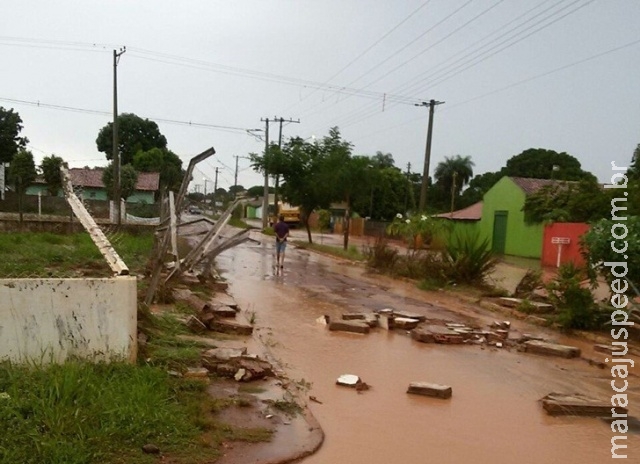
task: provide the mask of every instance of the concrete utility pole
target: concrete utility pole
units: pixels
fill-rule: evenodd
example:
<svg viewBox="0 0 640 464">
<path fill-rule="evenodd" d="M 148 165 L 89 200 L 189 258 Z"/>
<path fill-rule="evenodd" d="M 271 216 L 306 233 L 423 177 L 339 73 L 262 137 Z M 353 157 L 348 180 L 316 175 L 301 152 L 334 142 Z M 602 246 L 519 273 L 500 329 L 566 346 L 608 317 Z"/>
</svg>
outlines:
<svg viewBox="0 0 640 464">
<path fill-rule="evenodd" d="M 120 56 L 126 52 L 126 47 L 122 47 L 119 52 L 113 49 L 113 127 L 113 155 L 114 177 L 114 201 L 117 217 L 117 224 L 121 225 L 121 203 L 120 199 L 121 195 L 120 163 L 121 163 L 118 146 L 118 126 L 117 119 L 118 115 L 117 96 L 117 67 Z"/>
<path fill-rule="evenodd" d="M 420 197 L 419 210 L 423 212 L 426 211 L 426 206 L 429 170 L 431 150 L 433 120 L 434 110 L 436 105 L 442 104 L 445 102 L 439 102 L 432 99 L 427 103 L 423 101 L 419 104 L 415 104 L 415 106 L 429 106 L 429 117 L 427 137 L 425 153 L 423 176 L 421 187 L 421 193 Z"/>
<path fill-rule="evenodd" d="M 215 170 L 214 189 L 212 197 L 213 210 L 215 210 L 216 205 L 215 204 L 215 200 L 217 189 L 218 177 L 218 173 L 219 169 L 220 168 L 216 167 Z"/>
<path fill-rule="evenodd" d="M 262 226 L 263 230 L 267 230 L 268 220 L 268 174 L 265 162 L 264 171 L 264 187 L 263 192 L 262 215 Z M 265 134 L 265 151 L 264 156 L 267 156 L 269 148 L 269 119 L 260 119 L 266 123 Z"/>
<path fill-rule="evenodd" d="M 300 123 L 300 120 L 295 121 L 291 119 L 285 120 L 282 117 L 278 119 L 280 124 L 279 125 L 279 133 L 278 146 L 280 150 L 282 146 L 282 136 L 283 122 L 296 123 Z M 278 200 L 279 178 L 279 173 L 276 177 L 275 181 L 274 202 L 274 209 L 277 215 L 278 209 Z"/>
<path fill-rule="evenodd" d="M 234 185 L 237 186 L 238 170 L 239 155 L 237 155 L 235 156 L 236 160 L 235 166 L 234 181 Z"/>
</svg>

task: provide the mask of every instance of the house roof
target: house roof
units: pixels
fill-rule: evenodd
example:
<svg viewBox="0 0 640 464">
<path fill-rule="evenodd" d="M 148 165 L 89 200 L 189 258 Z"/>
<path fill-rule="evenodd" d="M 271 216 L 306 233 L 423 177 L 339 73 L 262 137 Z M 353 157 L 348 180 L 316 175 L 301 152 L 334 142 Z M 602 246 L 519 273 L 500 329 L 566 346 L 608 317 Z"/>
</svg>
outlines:
<svg viewBox="0 0 640 464">
<path fill-rule="evenodd" d="M 527 178 L 521 177 L 509 177 L 527 196 L 531 195 L 535 193 L 541 189 L 545 187 L 552 186 L 566 186 L 569 181 L 546 179 Z"/>
<path fill-rule="evenodd" d="M 445 218 L 455 220 L 479 220 L 482 218 L 483 202 L 481 201 L 462 209 L 453 212 L 447 213 L 442 213 L 434 216 L 436 217 Z"/>
<path fill-rule="evenodd" d="M 102 181 L 102 177 L 104 170 L 103 168 L 70 168 L 69 172 L 72 184 L 76 186 L 95 188 L 103 188 L 105 187 Z M 159 173 L 155 172 L 139 172 L 136 186 L 136 190 L 141 191 L 156 191 L 159 187 Z"/>
</svg>

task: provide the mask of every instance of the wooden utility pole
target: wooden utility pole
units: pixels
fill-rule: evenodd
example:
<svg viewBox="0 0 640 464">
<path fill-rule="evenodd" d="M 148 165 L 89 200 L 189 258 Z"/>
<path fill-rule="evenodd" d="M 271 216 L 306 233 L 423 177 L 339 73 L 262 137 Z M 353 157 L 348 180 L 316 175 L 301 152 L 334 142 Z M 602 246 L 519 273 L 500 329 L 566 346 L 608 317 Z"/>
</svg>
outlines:
<svg viewBox="0 0 640 464">
<path fill-rule="evenodd" d="M 118 123 L 117 119 L 118 115 L 117 94 L 117 67 L 120 56 L 126 52 L 126 48 L 122 47 L 119 52 L 113 49 L 113 124 L 112 129 L 113 135 L 113 156 L 114 178 L 114 193 L 113 197 L 117 219 L 117 224 L 121 225 L 121 191 L 120 160 L 118 144 Z"/>
<path fill-rule="evenodd" d="M 429 169 L 431 152 L 432 134 L 434 109 L 436 105 L 442 104 L 445 102 L 439 102 L 431 99 L 428 103 L 423 101 L 419 104 L 415 104 L 415 106 L 429 106 L 429 117 L 427 137 L 425 151 L 424 166 L 419 207 L 419 210 L 423 212 L 426 211 L 427 191 L 428 187 Z"/>
</svg>

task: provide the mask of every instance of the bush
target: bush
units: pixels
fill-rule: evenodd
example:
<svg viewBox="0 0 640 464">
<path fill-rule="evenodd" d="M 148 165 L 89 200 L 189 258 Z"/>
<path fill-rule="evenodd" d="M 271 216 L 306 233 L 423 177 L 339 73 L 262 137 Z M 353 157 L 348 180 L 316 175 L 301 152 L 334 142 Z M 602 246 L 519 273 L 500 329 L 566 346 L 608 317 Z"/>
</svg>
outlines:
<svg viewBox="0 0 640 464">
<path fill-rule="evenodd" d="M 564 329 L 591 329 L 596 327 L 599 323 L 598 308 L 594 301 L 593 296 L 589 288 L 585 288 L 581 286 L 582 277 L 586 274 L 584 270 L 570 262 L 563 265 L 559 268 L 557 277 L 547 285 L 550 300 L 556 307 L 558 311 L 557 321 Z"/>
<path fill-rule="evenodd" d="M 490 247 L 489 240 L 487 239 L 480 241 L 478 233 L 455 234 L 446 246 L 446 259 L 449 265 L 447 272 L 450 279 L 458 283 L 471 284 L 482 284 L 488 275 L 495 267 L 498 262 Z"/>
</svg>

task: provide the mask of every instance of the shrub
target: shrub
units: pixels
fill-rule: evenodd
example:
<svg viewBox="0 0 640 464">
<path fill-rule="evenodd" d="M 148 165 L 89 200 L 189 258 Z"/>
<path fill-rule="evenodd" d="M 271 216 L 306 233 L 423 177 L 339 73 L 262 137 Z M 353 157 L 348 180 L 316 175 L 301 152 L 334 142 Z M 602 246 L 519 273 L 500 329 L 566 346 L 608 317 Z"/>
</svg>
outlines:
<svg viewBox="0 0 640 464">
<path fill-rule="evenodd" d="M 593 296 L 589 288 L 585 288 L 581 286 L 581 281 L 585 271 L 570 262 L 563 265 L 559 268 L 557 277 L 546 286 L 549 293 L 549 298 L 556 307 L 558 311 L 557 321 L 564 329 L 590 329 L 595 328 L 598 324 L 598 308 L 594 301 Z"/>
<path fill-rule="evenodd" d="M 458 283 L 473 284 L 482 284 L 487 276 L 495 267 L 497 263 L 497 259 L 494 255 L 490 247 L 489 240 L 487 239 L 481 241 L 477 233 L 467 233 L 465 234 L 456 234 L 450 239 L 446 247 L 446 260 L 448 264 L 447 273 L 450 279 Z"/>
</svg>

